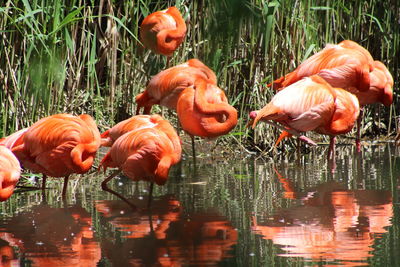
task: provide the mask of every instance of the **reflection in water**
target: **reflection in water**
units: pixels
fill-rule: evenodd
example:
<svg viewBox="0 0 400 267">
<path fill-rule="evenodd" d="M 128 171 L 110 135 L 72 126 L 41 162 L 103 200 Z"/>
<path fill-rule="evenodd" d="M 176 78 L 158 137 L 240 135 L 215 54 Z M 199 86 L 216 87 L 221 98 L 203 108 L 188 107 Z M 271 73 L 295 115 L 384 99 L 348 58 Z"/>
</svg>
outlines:
<svg viewBox="0 0 400 267">
<path fill-rule="evenodd" d="M 284 252 L 278 256 L 291 257 L 301 257 L 314 261 L 338 261 L 343 265 L 354 266 L 367 265 L 366 260 L 372 255 L 374 240 L 387 232 L 386 227 L 391 226 L 391 219 L 393 215 L 393 209 L 391 192 L 376 190 L 346 190 L 344 186 L 336 182 L 326 182 L 307 192 L 299 193 L 295 192 L 289 180 L 284 178 L 278 174 L 278 178 L 285 190 L 284 197 L 292 199 L 296 198 L 301 200 L 302 205 L 277 211 L 272 218 L 264 218 L 262 225 L 258 223 L 256 218 L 252 217 L 252 230 L 266 239 L 272 240 L 274 244 L 279 245 Z"/>
<path fill-rule="evenodd" d="M 13 248 L 10 244 L 10 243 L 2 239 L 0 239 L 0 266 L 5 267 L 15 266 L 19 266 L 20 264 L 18 259 L 17 259 Z"/>
<path fill-rule="evenodd" d="M 155 265 L 168 266 L 177 266 L 190 264 L 207 265 L 214 265 L 224 259 L 233 256 L 229 253 L 237 242 L 237 231 L 225 217 L 213 212 L 208 212 L 192 214 L 184 214 L 181 205 L 175 198 L 167 195 L 153 202 L 151 212 L 134 212 L 128 208 L 125 202 L 119 200 L 107 201 L 98 201 L 95 208 L 105 217 L 108 222 L 121 232 L 123 237 L 127 239 L 122 242 L 114 242 L 110 240 L 102 240 L 102 248 L 107 258 L 111 261 L 113 266 L 121 266 L 129 262 L 132 266 L 139 265 L 151 266 Z M 136 206 L 144 206 L 145 200 L 140 201 L 131 200 Z"/>
<path fill-rule="evenodd" d="M 102 214 L 110 223 L 116 227 L 116 229 L 122 232 L 124 238 L 142 238 L 153 233 L 157 239 L 165 239 L 166 235 L 165 231 L 169 228 L 170 223 L 177 220 L 182 209 L 181 209 L 179 201 L 168 195 L 167 195 L 159 199 L 154 200 L 154 207 L 150 210 L 139 212 L 134 212 L 125 204 L 119 200 L 104 200 L 96 201 L 96 210 Z M 144 200 L 135 199 L 130 202 L 136 206 L 143 206 Z"/>
<path fill-rule="evenodd" d="M 82 208 L 77 206 L 66 208 L 52 208 L 44 204 L 32 208 L 28 211 L 24 211 L 10 219 L 2 221 L 0 225 L 0 238 L 17 248 L 24 257 L 31 261 L 34 266 L 95 266 L 101 257 L 101 252 L 99 244 L 94 240 L 91 216 Z"/>
<path fill-rule="evenodd" d="M 200 266 L 211 265 L 234 266 L 284 266 L 361 265 L 367 263 L 373 266 L 400 266 L 400 207 L 399 203 L 400 151 L 388 146 L 364 146 L 360 158 L 352 152 L 353 146 L 341 146 L 337 154 L 337 171 L 333 176 L 326 167 L 324 148 L 311 149 L 309 154 L 303 155 L 296 162 L 296 155 L 290 154 L 279 159 L 260 159 L 248 158 L 237 160 L 226 159 L 225 154 L 217 153 L 218 158 L 210 156 L 211 147 L 198 158 L 196 172 L 190 158 L 172 169 L 168 183 L 164 187 L 155 187 L 155 201 L 150 210 L 135 212 L 124 202 L 114 200 L 114 196 L 102 190 L 100 184 L 105 178 L 103 173 L 86 174 L 82 179 L 72 179 L 66 202 L 59 202 L 63 181 L 51 181 L 51 189 L 46 192 L 47 204 L 37 204 L 44 199 L 40 191 L 16 192 L 5 202 L 0 202 L 0 266 L 132 266 Z M 132 181 L 121 176 L 110 182 L 110 186 L 125 196 L 139 208 L 146 207 L 148 193 L 148 183 L 133 185 Z M 277 177 L 274 166 L 284 175 Z"/>
</svg>

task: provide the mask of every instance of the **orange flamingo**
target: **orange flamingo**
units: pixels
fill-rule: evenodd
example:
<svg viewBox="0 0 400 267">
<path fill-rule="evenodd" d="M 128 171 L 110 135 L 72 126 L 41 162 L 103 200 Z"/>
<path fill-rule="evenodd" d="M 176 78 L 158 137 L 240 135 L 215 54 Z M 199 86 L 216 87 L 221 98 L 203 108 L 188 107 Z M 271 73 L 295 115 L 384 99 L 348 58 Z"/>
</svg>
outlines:
<svg viewBox="0 0 400 267">
<path fill-rule="evenodd" d="M 386 106 L 390 106 L 393 100 L 393 94 L 392 90 L 393 84 L 393 79 L 390 73 L 384 64 L 379 61 L 374 61 L 370 53 L 364 48 L 355 42 L 349 40 L 345 40 L 336 45 L 328 45 L 321 51 L 305 61 L 294 71 L 276 80 L 267 86 L 273 86 L 278 89 L 282 89 L 304 77 L 317 74 L 323 78 L 333 86 L 342 88 L 356 95 L 359 100 L 361 108 L 359 117 L 357 121 L 356 148 L 359 152 L 361 148 L 360 142 L 361 136 L 360 128 L 363 115 L 363 106 L 375 103 L 382 103 Z"/>
<path fill-rule="evenodd" d="M 176 134 L 174 129 L 169 122 L 161 117 L 160 115 L 155 114 L 153 115 L 137 115 L 130 118 L 121 122 L 120 122 L 110 129 L 101 134 L 102 140 L 102 146 L 111 147 L 114 142 L 121 136 L 126 133 L 134 130 L 146 128 L 150 128 L 154 127 L 162 131 L 167 135 L 168 135 L 172 142 L 177 154 L 181 149 L 180 137 L 176 138 Z"/>
<path fill-rule="evenodd" d="M 351 92 L 357 96 L 361 107 L 369 104 L 380 103 L 384 104 L 386 106 L 390 106 L 393 101 L 393 86 L 394 82 L 391 74 L 387 68 L 382 62 L 378 61 L 374 61 L 373 65 L 374 69 L 370 74 L 370 86 L 368 90 L 364 92 L 358 91 Z"/>
<path fill-rule="evenodd" d="M 358 151 L 362 150 L 361 149 L 360 141 L 361 139 L 361 123 L 363 116 L 363 107 L 368 104 L 381 103 L 387 106 L 391 105 L 393 101 L 393 86 L 394 82 L 391 74 L 387 68 L 382 62 L 378 61 L 373 61 L 374 70 L 370 74 L 370 86 L 367 91 L 363 92 L 356 90 L 354 91 L 348 90 L 356 95 L 359 101 L 361 107 L 359 116 L 357 121 L 356 146 Z"/>
<path fill-rule="evenodd" d="M 41 119 L 30 127 L 26 131 L 23 135 L 22 143 L 14 147 L 12 150 L 24 167 L 36 172 L 43 174 L 42 188 L 44 191 L 47 176 L 58 177 L 64 177 L 64 183 L 62 195 L 65 196 L 69 177 L 72 173 L 84 174 L 91 168 L 97 151 L 100 145 L 100 134 L 96 124 L 92 117 L 86 114 L 75 116 L 68 114 L 57 114 Z"/>
<path fill-rule="evenodd" d="M 29 128 L 24 128 L 6 137 L 1 138 L 0 141 L 0 145 L 2 145 L 6 147 L 11 150 L 16 146 L 21 144 L 23 141 L 23 136 L 28 129 Z"/>
<path fill-rule="evenodd" d="M 0 145 L 0 201 L 4 201 L 8 199 L 13 193 L 16 185 L 19 180 L 20 176 L 21 169 L 20 164 L 18 160 L 12 152 L 7 147 Z"/>
<path fill-rule="evenodd" d="M 328 82 L 332 86 L 342 88 L 347 90 L 352 87 L 361 92 L 369 90 L 370 84 L 370 72 L 374 69 L 372 57 L 367 50 L 351 40 L 346 40 L 336 45 L 328 44 L 324 49 L 309 58 L 302 63 L 292 72 L 276 80 L 267 86 L 272 86 L 276 89 L 282 89 L 302 79 L 302 78 L 317 74 Z"/>
<path fill-rule="evenodd" d="M 186 62 L 162 71 L 153 77 L 149 82 L 144 92 L 136 96 L 137 109 L 136 114 L 139 114 L 141 108 L 144 108 L 143 114 L 149 114 L 151 109 L 155 103 L 173 110 L 176 110 L 177 102 L 181 92 L 188 87 L 193 86 L 196 79 L 205 79 L 209 83 L 216 85 L 217 81 L 215 73 L 205 65 L 199 59 L 191 59 Z"/>
<path fill-rule="evenodd" d="M 195 81 L 194 86 L 186 88 L 180 95 L 177 105 L 177 112 L 179 120 L 183 129 L 191 135 L 199 136 L 205 138 L 212 138 L 229 133 L 237 124 L 237 112 L 235 108 L 229 105 L 225 93 L 218 87 L 216 85 L 207 83 L 206 80 L 200 79 Z"/>
<path fill-rule="evenodd" d="M 143 21 L 140 28 L 140 34 L 143 45 L 157 54 L 161 54 L 167 56 L 167 66 L 168 66 L 170 57 L 183 41 L 186 34 L 186 25 L 179 10 L 175 7 L 171 7 L 165 10 L 155 12 L 147 16 Z"/>
<path fill-rule="evenodd" d="M 253 129 L 259 120 L 268 121 L 272 120 L 280 123 L 286 127 L 285 130 L 293 134 L 299 135 L 298 132 L 304 132 L 313 130 L 322 134 L 326 134 L 331 136 L 328 158 L 334 160 L 336 135 L 349 132 L 352 128 L 356 120 L 359 113 L 359 104 L 357 98 L 352 94 L 340 88 L 333 88 L 323 79 L 317 75 L 303 79 L 285 88 L 286 89 L 279 92 L 273 97 L 270 103 L 260 110 L 251 112 L 250 116 L 253 121 Z"/>
<path fill-rule="evenodd" d="M 118 138 L 113 144 L 109 152 L 104 157 L 101 162 L 101 166 L 103 166 L 105 171 L 109 167 L 120 168 L 102 182 L 102 188 L 107 191 L 111 191 L 107 186 L 108 182 L 122 171 L 127 176 L 131 179 L 136 181 L 141 180 L 145 180 L 150 182 L 150 189 L 149 206 L 150 204 L 154 181 L 159 185 L 163 185 L 167 180 L 170 167 L 180 161 L 181 155 L 181 149 L 180 140 L 177 134 L 171 125 L 164 127 L 160 129 L 156 127 L 150 127 L 140 128 L 127 132 Z M 113 132 L 112 128 L 109 132 Z M 164 122 L 169 124 L 167 121 Z"/>
<path fill-rule="evenodd" d="M 177 110 L 179 120 L 184 130 L 190 134 L 203 137 L 216 137 L 228 133 L 237 123 L 237 111 L 233 107 L 229 105 L 224 92 L 216 86 L 216 78 L 215 73 L 197 59 L 192 59 L 187 62 L 168 69 L 161 72 L 152 78 L 145 91 L 136 97 L 136 101 L 138 105 L 137 112 L 144 106 L 144 113 L 149 113 L 152 105 L 159 104 L 173 110 Z"/>
</svg>

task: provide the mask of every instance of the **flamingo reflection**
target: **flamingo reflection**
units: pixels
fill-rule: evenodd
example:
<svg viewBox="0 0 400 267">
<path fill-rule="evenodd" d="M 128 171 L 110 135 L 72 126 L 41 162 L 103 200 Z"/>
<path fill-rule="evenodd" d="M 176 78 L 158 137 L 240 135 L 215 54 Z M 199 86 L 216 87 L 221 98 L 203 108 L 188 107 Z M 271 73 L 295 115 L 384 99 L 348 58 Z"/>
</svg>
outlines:
<svg viewBox="0 0 400 267">
<path fill-rule="evenodd" d="M 20 263 L 15 254 L 15 252 L 13 248 L 9 242 L 2 239 L 0 239 L 0 266 L 4 267 L 19 266 L 20 266 Z"/>
<path fill-rule="evenodd" d="M 353 266 L 367 265 L 366 261 L 372 254 L 374 241 L 387 232 L 387 227 L 391 226 L 391 219 L 393 215 L 392 197 L 390 191 L 370 190 L 349 190 L 339 183 L 329 182 L 322 184 L 313 189 L 302 193 L 296 192 L 290 181 L 278 174 L 279 179 L 285 190 L 284 197 L 301 200 L 302 205 L 278 211 L 273 217 L 263 219 L 262 225 L 257 221 L 256 217 L 252 217 L 252 229 L 254 233 L 261 235 L 263 239 L 272 240 L 274 244 L 280 245 L 283 252 L 279 256 L 290 257 L 301 257 L 315 261 L 339 261 L 342 265 Z"/>
<path fill-rule="evenodd" d="M 158 265 L 162 266 L 201 265 L 214 265 L 226 258 L 230 257 L 232 248 L 237 242 L 237 231 L 226 218 L 213 211 L 193 214 L 185 214 L 180 202 L 172 196 L 168 195 L 154 201 L 151 211 L 143 211 L 135 212 L 127 208 L 125 202 L 120 200 L 110 201 L 100 201 L 96 202 L 96 208 L 108 222 L 120 232 L 125 239 L 119 242 L 117 238 L 113 239 L 108 238 L 102 241 L 102 250 L 105 256 L 111 261 L 113 266 L 135 266 L 139 265 L 150 266 Z M 130 200 L 139 206 L 146 201 Z M 106 236 L 114 236 L 114 233 Z"/>
<path fill-rule="evenodd" d="M 143 238 L 150 234 L 154 234 L 157 239 L 165 239 L 166 235 L 165 231 L 169 228 L 170 223 L 177 220 L 181 212 L 180 202 L 170 195 L 166 195 L 161 198 L 156 200 L 154 206 L 151 210 L 145 210 L 139 213 L 131 210 L 119 200 L 104 200 L 96 201 L 95 207 L 97 211 L 101 213 L 106 219 L 109 222 L 117 229 L 123 233 L 123 237 L 128 238 Z M 135 206 L 141 206 L 143 201 L 145 200 L 134 199 L 130 200 Z"/>
<path fill-rule="evenodd" d="M 92 222 L 90 214 L 82 208 L 77 206 L 66 208 L 53 208 L 43 204 L 32 208 L 27 211 L 23 211 L 0 225 L 0 238 L 7 242 L 13 247 L 17 248 L 24 258 L 31 262 L 33 266 L 96 266 L 101 258 L 101 250 L 99 245 L 93 237 Z"/>
</svg>

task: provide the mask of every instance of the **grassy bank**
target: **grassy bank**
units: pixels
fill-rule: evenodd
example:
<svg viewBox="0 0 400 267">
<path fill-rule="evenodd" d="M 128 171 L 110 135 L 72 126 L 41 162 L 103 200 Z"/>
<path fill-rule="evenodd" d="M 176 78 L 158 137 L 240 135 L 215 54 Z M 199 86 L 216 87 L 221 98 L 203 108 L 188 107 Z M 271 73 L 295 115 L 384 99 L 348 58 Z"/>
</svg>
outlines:
<svg viewBox="0 0 400 267">
<path fill-rule="evenodd" d="M 255 142 L 261 146 L 271 144 L 278 132 L 267 126 L 261 127 L 255 132 L 245 129 L 249 111 L 262 106 L 269 101 L 274 92 L 266 88 L 265 84 L 291 70 L 310 55 L 321 49 L 327 43 L 337 43 L 344 39 L 350 39 L 358 42 L 369 50 L 374 58 L 383 61 L 389 68 L 394 78 L 396 91 L 399 76 L 400 40 L 400 7 L 397 0 L 346 1 L 290 0 L 273 1 L 257 0 L 231 0 L 121 1 L 101 0 L 97 1 L 7 0 L 0 6 L 0 68 L 1 134 L 5 135 L 24 127 L 47 115 L 61 112 L 88 113 L 94 116 L 102 129 L 132 115 L 135 109 L 134 96 L 143 90 L 149 78 L 165 67 L 165 58 L 142 49 L 138 40 L 138 31 L 141 20 L 149 13 L 173 5 L 178 7 L 188 23 L 188 32 L 185 42 L 174 55 L 171 64 L 177 64 L 197 56 L 217 73 L 220 87 L 226 90 L 230 102 L 240 111 L 240 123 L 228 137 L 234 143 Z M 375 136 L 379 134 L 391 135 L 394 130 L 399 102 L 396 94 L 391 109 L 376 105 L 368 108 L 367 117 L 364 124 L 366 133 Z"/>
</svg>

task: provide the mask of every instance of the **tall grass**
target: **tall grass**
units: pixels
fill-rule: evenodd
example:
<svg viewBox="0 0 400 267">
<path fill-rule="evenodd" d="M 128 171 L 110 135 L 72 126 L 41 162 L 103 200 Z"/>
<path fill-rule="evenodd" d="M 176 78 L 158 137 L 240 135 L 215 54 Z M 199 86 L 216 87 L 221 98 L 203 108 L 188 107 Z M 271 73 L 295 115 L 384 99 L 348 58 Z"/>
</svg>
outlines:
<svg viewBox="0 0 400 267">
<path fill-rule="evenodd" d="M 43 116 L 61 112 L 88 113 L 94 116 L 102 129 L 133 114 L 135 107 L 134 96 L 143 90 L 149 78 L 165 67 L 165 58 L 154 54 L 142 48 L 138 38 L 138 30 L 142 19 L 151 12 L 175 5 L 180 9 L 188 24 L 188 33 L 184 43 L 174 55 L 171 64 L 177 64 L 193 57 L 201 59 L 217 73 L 219 86 L 225 90 L 231 103 L 240 111 L 240 123 L 228 137 L 235 144 L 256 143 L 260 146 L 269 145 L 278 132 L 268 127 L 261 127 L 255 132 L 245 129 L 249 111 L 265 105 L 274 93 L 264 85 L 294 68 L 303 60 L 329 43 L 337 43 L 344 39 L 350 39 L 358 42 L 369 50 L 375 59 L 382 60 L 389 68 L 396 82 L 399 78 L 400 36 L 400 8 L 397 0 L 348 1 L 344 0 L 282 0 L 278 1 L 254 0 L 193 0 L 160 1 L 62 0 L 58 1 L 46 0 L 6 0 L 0 8 L 0 75 L 1 127 L 0 134 L 4 135 L 29 125 Z M 394 119 L 399 102 L 396 95 L 394 104 L 390 109 L 379 106 L 369 107 L 366 128 L 373 135 L 372 129 L 383 129 L 381 133 L 390 134 L 394 131 Z"/>
</svg>

